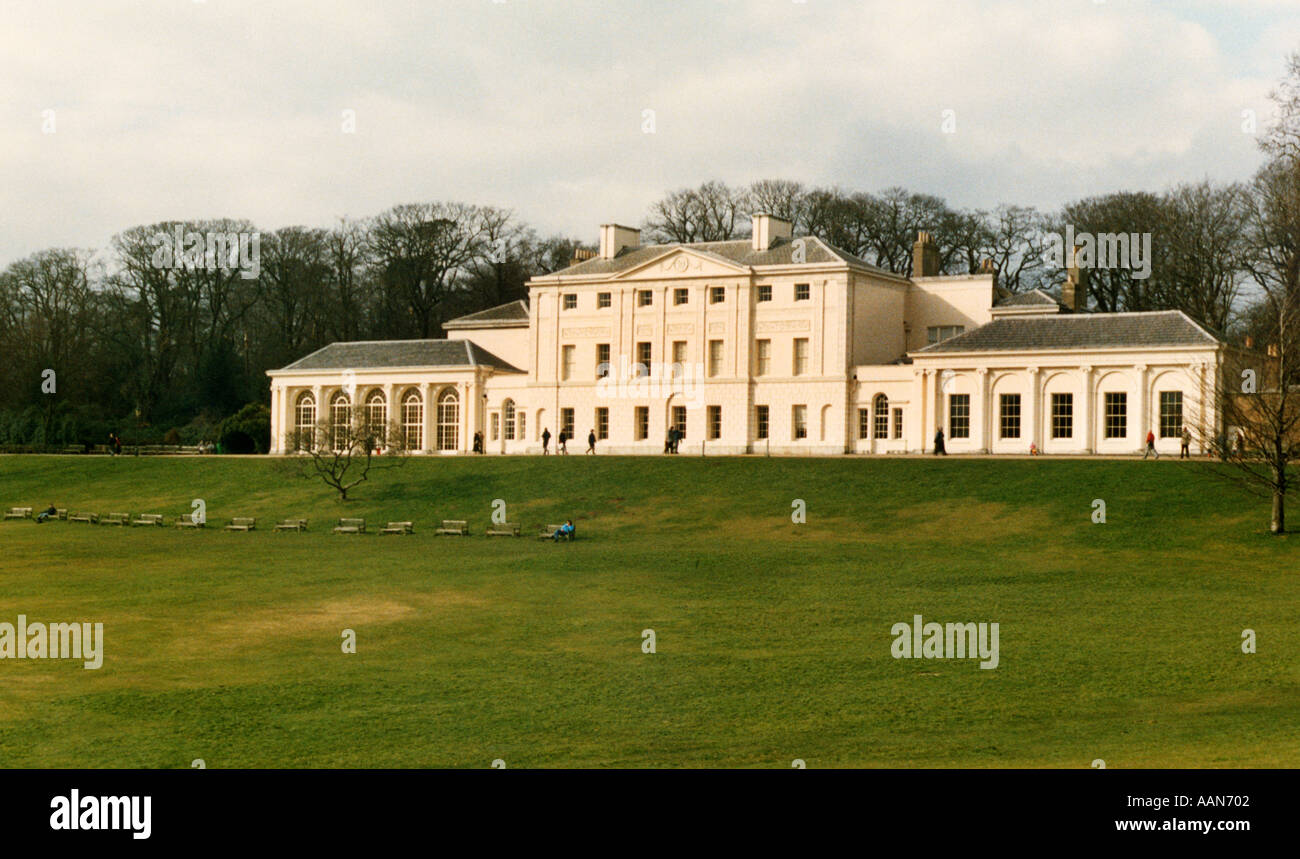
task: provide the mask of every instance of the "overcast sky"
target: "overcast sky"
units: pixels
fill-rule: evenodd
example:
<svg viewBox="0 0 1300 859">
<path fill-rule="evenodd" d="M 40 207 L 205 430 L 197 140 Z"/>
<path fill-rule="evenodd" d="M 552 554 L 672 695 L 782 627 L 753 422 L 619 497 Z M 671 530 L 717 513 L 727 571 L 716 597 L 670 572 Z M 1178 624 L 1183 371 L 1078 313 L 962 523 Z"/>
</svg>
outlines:
<svg viewBox="0 0 1300 859">
<path fill-rule="evenodd" d="M 1286 54 L 1300 48 L 1300 0 L 711 0 L 563 2 L 471 0 L 309 0 L 4 0 L 0 37 L 0 265 L 52 245 L 103 249 L 121 228 L 168 219 L 225 217 L 250 218 L 264 230 L 372 215 L 398 202 L 456 200 L 510 207 L 542 233 L 564 232 L 594 243 L 601 222 L 641 223 L 648 204 L 668 190 L 716 178 L 737 185 L 768 176 L 870 191 L 897 184 L 973 208 L 1013 202 L 1049 209 L 1086 195 L 1120 189 L 1161 189 L 1181 180 L 1245 180 L 1260 163 L 1254 136 L 1243 132 L 1243 111 L 1256 111 L 1263 129 Z M 355 111 L 355 133 L 343 132 L 345 110 Z M 654 133 L 645 133 L 645 110 L 654 110 Z M 942 131 L 951 109 L 956 131 Z"/>
</svg>

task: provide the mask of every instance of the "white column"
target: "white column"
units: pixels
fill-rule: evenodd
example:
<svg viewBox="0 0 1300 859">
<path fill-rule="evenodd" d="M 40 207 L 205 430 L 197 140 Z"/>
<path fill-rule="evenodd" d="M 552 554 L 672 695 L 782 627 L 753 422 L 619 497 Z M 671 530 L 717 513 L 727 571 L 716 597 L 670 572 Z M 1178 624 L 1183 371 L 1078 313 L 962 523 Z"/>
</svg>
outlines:
<svg viewBox="0 0 1300 859">
<path fill-rule="evenodd" d="M 1150 418 L 1150 409 L 1148 375 L 1148 367 L 1144 365 L 1137 365 L 1139 387 L 1139 412 L 1138 416 L 1139 434 L 1139 450 L 1145 449 L 1145 442 L 1148 431 L 1152 431 L 1153 427 L 1149 426 Z"/>
<path fill-rule="evenodd" d="M 1095 394 L 1093 390 L 1092 366 L 1082 366 L 1081 370 L 1083 385 L 1079 424 L 1082 434 L 1080 438 L 1084 453 L 1095 453 L 1095 429 L 1096 419 L 1094 413 Z"/>
<path fill-rule="evenodd" d="M 422 438 L 421 451 L 436 451 L 436 404 L 434 400 L 435 387 L 432 382 L 426 382 L 421 387 L 421 395 L 423 404 L 422 425 Z"/>
<path fill-rule="evenodd" d="M 919 395 L 916 399 L 918 413 L 915 418 L 917 427 L 919 428 L 920 442 L 917 448 L 921 453 L 925 453 L 929 438 L 928 434 L 933 410 L 927 402 L 930 373 L 930 370 L 923 370 L 918 374 L 920 387 Z"/>
<path fill-rule="evenodd" d="M 1029 395 L 1029 403 L 1030 421 L 1027 432 L 1029 442 L 1034 445 L 1040 453 L 1042 452 L 1044 435 L 1042 431 L 1043 417 L 1042 395 L 1038 367 L 1030 367 L 1028 371 L 1030 388 Z"/>
<path fill-rule="evenodd" d="M 988 368 L 981 367 L 976 370 L 979 381 L 978 397 L 980 411 L 979 415 L 978 438 L 973 440 L 977 442 L 976 450 L 980 452 L 991 452 L 991 407 L 990 400 L 991 394 Z"/>
<path fill-rule="evenodd" d="M 469 452 L 470 448 L 470 410 L 476 408 L 477 404 L 472 401 L 471 394 L 471 387 L 469 383 L 462 383 L 460 423 L 460 431 L 459 448 L 462 453 Z"/>
</svg>

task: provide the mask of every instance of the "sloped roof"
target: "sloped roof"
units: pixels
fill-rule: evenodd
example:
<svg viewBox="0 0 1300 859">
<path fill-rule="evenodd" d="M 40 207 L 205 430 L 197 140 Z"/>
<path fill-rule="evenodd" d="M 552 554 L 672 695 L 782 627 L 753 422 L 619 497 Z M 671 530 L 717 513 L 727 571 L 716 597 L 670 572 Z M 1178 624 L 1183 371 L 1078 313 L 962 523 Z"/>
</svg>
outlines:
<svg viewBox="0 0 1300 859">
<path fill-rule="evenodd" d="M 529 320 L 529 310 L 527 302 L 522 299 L 511 302 L 453 319 L 443 323 L 443 329 L 458 329 L 500 327 L 527 327 Z"/>
<path fill-rule="evenodd" d="M 1010 295 L 1000 299 L 995 303 L 994 307 L 1047 307 L 1055 305 L 1062 309 L 1067 309 L 1057 298 L 1041 289 L 1034 289 L 1027 292 Z"/>
<path fill-rule="evenodd" d="M 332 343 L 286 366 L 281 370 L 330 370 L 417 367 L 467 367 L 486 366 L 506 372 L 524 372 L 468 340 L 427 339 L 421 340 L 357 341 Z"/>
<path fill-rule="evenodd" d="M 1051 350 L 1057 349 L 1130 348 L 1173 346 L 1216 346 L 1221 342 L 1180 310 L 1135 313 L 1051 314 L 1001 317 L 970 331 L 916 351 L 918 355 L 965 352 Z"/>
<path fill-rule="evenodd" d="M 754 267 L 792 265 L 796 239 L 778 238 L 768 250 L 755 251 L 750 238 L 732 241 L 658 244 L 624 249 L 612 259 L 592 258 L 547 276 L 577 276 L 615 274 L 638 267 L 676 248 L 683 248 L 713 256 L 734 264 Z M 857 257 L 833 246 L 816 237 L 806 236 L 804 240 L 804 263 L 810 264 L 842 262 L 894 277 L 898 276 L 872 265 Z"/>
</svg>

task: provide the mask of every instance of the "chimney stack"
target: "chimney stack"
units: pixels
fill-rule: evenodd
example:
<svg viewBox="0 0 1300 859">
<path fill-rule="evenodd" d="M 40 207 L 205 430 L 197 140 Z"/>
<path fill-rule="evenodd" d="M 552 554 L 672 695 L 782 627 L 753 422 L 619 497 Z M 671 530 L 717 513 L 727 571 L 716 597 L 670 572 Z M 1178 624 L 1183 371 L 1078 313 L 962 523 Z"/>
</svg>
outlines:
<svg viewBox="0 0 1300 859">
<path fill-rule="evenodd" d="M 765 251 L 771 248 L 777 239 L 784 238 L 789 240 L 792 236 L 792 225 L 790 221 L 779 218 L 769 214 L 760 212 L 752 214 L 752 248 L 756 251 Z"/>
<path fill-rule="evenodd" d="M 912 262 L 913 278 L 931 277 L 939 275 L 939 254 L 937 245 L 928 231 L 920 231 L 913 249 Z"/>
<path fill-rule="evenodd" d="M 1088 272 L 1079 268 L 1077 264 L 1077 254 L 1082 246 L 1076 246 L 1072 251 L 1067 271 L 1067 279 L 1062 288 L 1062 303 L 1068 307 L 1072 312 L 1081 313 L 1087 311 L 1088 299 Z"/>
<path fill-rule="evenodd" d="M 614 224 L 603 224 L 600 229 L 599 255 L 601 259 L 614 259 L 623 248 L 637 249 L 640 245 L 640 229 Z"/>
</svg>

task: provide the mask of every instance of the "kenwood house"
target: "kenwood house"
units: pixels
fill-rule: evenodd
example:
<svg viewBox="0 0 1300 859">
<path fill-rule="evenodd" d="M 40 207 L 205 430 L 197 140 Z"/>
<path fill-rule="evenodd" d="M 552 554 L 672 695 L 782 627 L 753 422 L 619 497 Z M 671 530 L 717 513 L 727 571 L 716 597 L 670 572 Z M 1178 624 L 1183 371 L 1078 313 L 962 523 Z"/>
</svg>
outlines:
<svg viewBox="0 0 1300 859">
<path fill-rule="evenodd" d="M 788 221 L 755 214 L 751 238 L 735 241 L 641 246 L 638 230 L 613 224 L 601 227 L 599 252 L 561 271 L 530 280 L 529 298 L 449 321 L 446 339 L 333 343 L 269 375 L 271 380 L 273 453 L 288 453 L 298 428 L 310 428 L 321 418 L 346 422 L 354 408 L 367 408 L 372 419 L 401 423 L 409 449 L 430 453 L 467 453 L 477 431 L 490 454 L 540 453 L 542 432 L 567 430 L 578 453 L 594 430 L 600 453 L 660 453 L 670 426 L 684 431 L 683 454 L 868 454 L 929 452 L 940 427 L 949 452 L 1029 453 L 1031 444 L 1044 453 L 1138 453 L 1150 429 L 1161 451 L 1177 452 L 1184 421 L 1193 422 L 1194 450 L 1215 433 L 1214 397 L 1225 345 L 1182 312 L 1086 313 L 1087 273 L 1072 269 L 1059 299 L 1041 291 L 1013 295 L 998 287 L 992 274 L 938 276 L 938 250 L 928 233 L 918 235 L 911 278 L 885 272 L 812 236 L 793 238 Z"/>
</svg>

